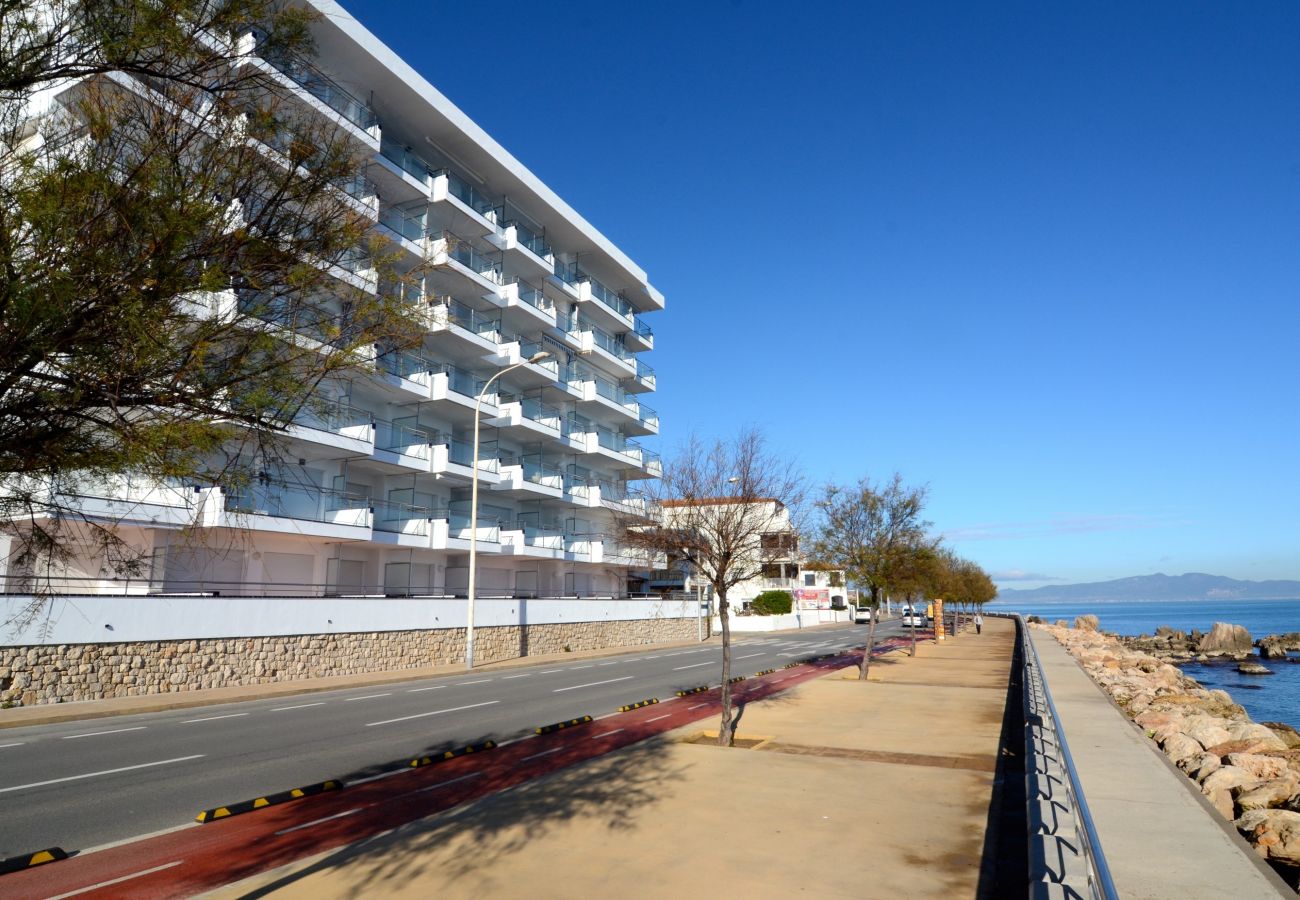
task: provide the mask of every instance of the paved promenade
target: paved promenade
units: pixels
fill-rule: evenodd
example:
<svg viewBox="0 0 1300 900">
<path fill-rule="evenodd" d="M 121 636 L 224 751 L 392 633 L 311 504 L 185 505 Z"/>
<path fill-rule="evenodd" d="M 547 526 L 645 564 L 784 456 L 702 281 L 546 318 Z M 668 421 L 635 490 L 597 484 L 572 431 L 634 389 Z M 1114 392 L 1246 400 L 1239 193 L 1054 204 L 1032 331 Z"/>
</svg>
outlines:
<svg viewBox="0 0 1300 900">
<path fill-rule="evenodd" d="M 1295 893 L 1253 853 L 1244 840 L 1195 792 L 1193 783 L 1170 765 L 1149 740 L 1119 711 L 1055 639 L 1033 627 L 1029 629 L 1064 729 L 1120 897 L 1147 900 L 1275 900 L 1279 895 L 1295 898 Z"/>
<path fill-rule="evenodd" d="M 869 684 L 857 683 L 852 670 L 835 673 L 744 708 L 738 735 L 751 749 L 729 749 L 685 742 L 700 729 L 683 729 L 393 831 L 379 838 L 295 864 L 216 892 L 216 897 L 473 897 L 520 895 L 541 898 L 585 896 L 680 897 L 718 890 L 754 898 L 786 898 L 797 894 L 835 898 L 940 898 L 994 896 L 987 878 L 981 892 L 981 869 L 1014 641 L 1013 623 L 993 619 L 979 636 L 964 634 L 941 645 L 922 642 L 914 659 L 899 651 L 877 661 Z"/>
</svg>

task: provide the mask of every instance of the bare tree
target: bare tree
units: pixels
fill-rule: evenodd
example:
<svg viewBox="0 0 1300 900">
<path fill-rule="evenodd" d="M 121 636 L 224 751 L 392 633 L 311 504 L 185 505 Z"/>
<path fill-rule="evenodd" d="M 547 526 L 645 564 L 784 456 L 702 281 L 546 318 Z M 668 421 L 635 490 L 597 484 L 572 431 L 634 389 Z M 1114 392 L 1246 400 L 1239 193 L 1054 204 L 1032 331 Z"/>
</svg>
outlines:
<svg viewBox="0 0 1300 900">
<path fill-rule="evenodd" d="M 761 431 L 745 428 L 733 440 L 706 443 L 693 436 L 676 456 L 665 463 L 663 477 L 649 488 L 652 502 L 659 514 L 653 523 L 628 521 L 622 531 L 627 544 L 667 555 L 669 559 L 685 565 L 694 577 L 712 586 L 722 630 L 722 707 L 718 744 L 730 747 L 734 738 L 731 689 L 730 593 L 738 584 L 761 576 L 765 560 L 790 551 L 787 538 L 798 532 L 794 526 L 805 495 L 804 481 L 796 465 L 771 451 Z"/>
<path fill-rule="evenodd" d="M 927 486 L 911 487 L 905 485 L 900 474 L 895 473 L 889 482 L 877 485 L 864 476 L 852 487 L 827 485 L 816 504 L 821 516 L 814 542 L 814 551 L 818 557 L 844 569 L 851 580 L 868 589 L 872 612 L 865 651 L 859 677 L 865 681 L 868 677 L 882 595 L 891 590 L 906 590 L 910 584 L 922 549 L 932 543 L 925 537 L 929 523 L 920 519 L 929 492 Z"/>
</svg>

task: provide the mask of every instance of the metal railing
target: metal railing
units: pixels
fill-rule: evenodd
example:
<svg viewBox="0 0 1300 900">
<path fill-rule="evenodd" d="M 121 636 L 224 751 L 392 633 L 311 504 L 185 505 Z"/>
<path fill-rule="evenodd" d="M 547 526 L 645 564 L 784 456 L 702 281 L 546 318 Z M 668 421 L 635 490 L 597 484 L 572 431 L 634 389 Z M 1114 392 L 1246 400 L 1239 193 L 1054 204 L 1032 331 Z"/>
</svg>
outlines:
<svg viewBox="0 0 1300 900">
<path fill-rule="evenodd" d="M 1047 681 L 1024 619 L 1015 615 L 1024 648 L 1024 697 L 1026 790 L 1030 847 L 1029 857 L 1031 896 L 1039 896 L 1033 886 L 1059 885 L 1078 896 L 1106 900 L 1117 900 L 1119 895 L 1112 878 Z"/>
</svg>

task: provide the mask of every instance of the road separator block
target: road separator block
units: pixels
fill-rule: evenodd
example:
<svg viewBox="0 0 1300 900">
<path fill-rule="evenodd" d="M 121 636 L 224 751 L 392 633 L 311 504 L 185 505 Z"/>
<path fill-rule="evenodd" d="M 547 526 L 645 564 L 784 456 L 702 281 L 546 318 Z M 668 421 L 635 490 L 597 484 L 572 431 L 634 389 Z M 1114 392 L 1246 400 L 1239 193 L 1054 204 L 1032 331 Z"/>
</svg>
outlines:
<svg viewBox="0 0 1300 900">
<path fill-rule="evenodd" d="M 685 690 L 679 690 L 675 692 L 677 697 L 683 697 L 708 691 L 711 688 L 707 685 L 705 685 Z"/>
<path fill-rule="evenodd" d="M 593 722 L 593 717 L 589 715 L 585 715 L 576 718 L 547 725 L 540 726 L 535 729 L 536 735 L 542 735 L 569 728 Z"/>
<path fill-rule="evenodd" d="M 618 712 L 626 712 L 645 707 L 658 704 L 659 702 L 658 698 L 650 698 L 630 704 L 620 706 Z"/>
<path fill-rule="evenodd" d="M 488 740 L 481 743 L 468 745 L 443 752 L 443 754 L 418 757 L 413 759 L 408 763 L 409 767 L 422 767 L 450 760 L 462 756 L 494 749 L 498 746 L 496 742 Z"/>
<path fill-rule="evenodd" d="M 338 790 L 345 786 L 341 780 L 334 779 L 252 799 L 225 805 L 202 811 L 194 819 L 201 824 L 271 806 L 289 802 L 333 790 Z"/>
<path fill-rule="evenodd" d="M 61 847 L 51 847 L 41 850 L 0 859 L 0 875 L 22 870 L 69 858 L 67 854 Z"/>
</svg>

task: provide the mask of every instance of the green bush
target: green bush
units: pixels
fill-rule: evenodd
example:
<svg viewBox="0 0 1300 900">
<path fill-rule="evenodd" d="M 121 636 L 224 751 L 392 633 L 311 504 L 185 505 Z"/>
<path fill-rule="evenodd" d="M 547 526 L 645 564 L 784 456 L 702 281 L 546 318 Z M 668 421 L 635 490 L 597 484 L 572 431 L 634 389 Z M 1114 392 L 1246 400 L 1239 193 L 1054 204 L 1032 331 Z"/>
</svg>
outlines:
<svg viewBox="0 0 1300 900">
<path fill-rule="evenodd" d="M 790 613 L 793 605 L 793 598 L 788 591 L 773 590 L 764 592 L 758 595 L 752 603 L 752 610 L 759 615 L 777 615 Z"/>
</svg>

